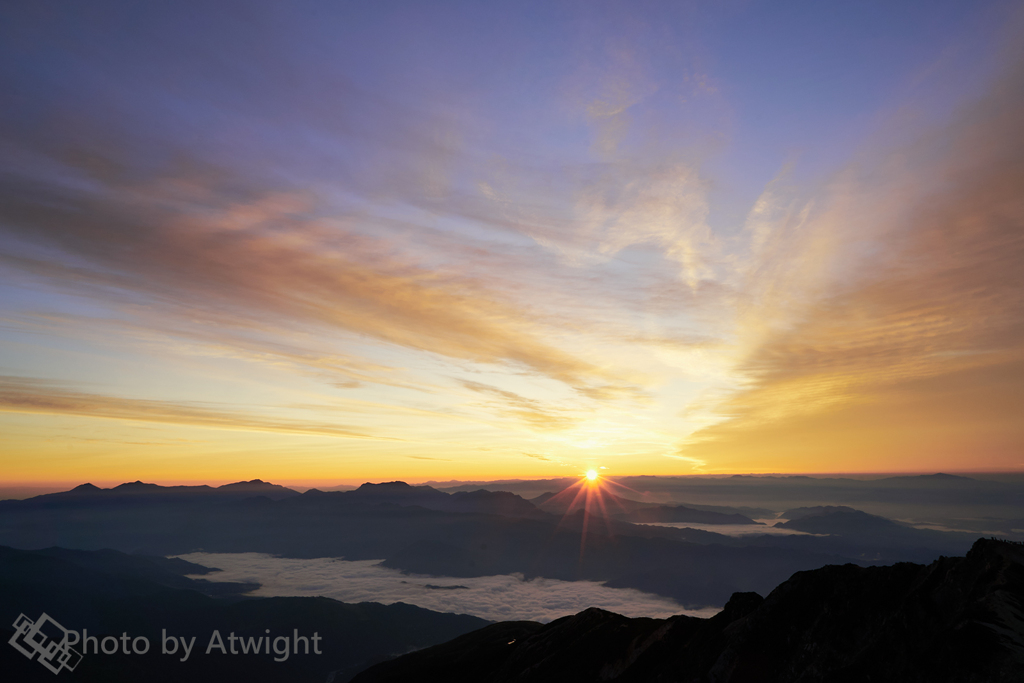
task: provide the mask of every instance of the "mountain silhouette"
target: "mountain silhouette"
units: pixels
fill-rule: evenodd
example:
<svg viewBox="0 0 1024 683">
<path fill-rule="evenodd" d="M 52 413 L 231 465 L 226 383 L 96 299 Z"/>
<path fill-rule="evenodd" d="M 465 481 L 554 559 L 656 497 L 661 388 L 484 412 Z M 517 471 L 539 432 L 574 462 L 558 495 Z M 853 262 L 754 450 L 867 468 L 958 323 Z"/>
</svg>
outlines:
<svg viewBox="0 0 1024 683">
<path fill-rule="evenodd" d="M 320 597 L 245 598 L 237 593 L 259 587 L 253 584 L 220 584 L 236 590 L 213 590 L 210 584 L 183 575 L 214 571 L 189 562 L 127 555 L 113 550 L 84 551 L 55 548 L 29 552 L 0 546 L 0 650 L 0 670 L 5 681 L 25 682 L 53 680 L 53 674 L 5 644 L 20 613 L 36 620 L 44 612 L 63 626 L 101 638 L 125 633 L 148 638 L 151 646 L 146 654 L 84 652 L 83 660 L 72 672 L 62 671 L 58 680 L 97 683 L 157 683 L 245 681 L 252 683 L 322 683 L 330 678 L 339 683 L 372 664 L 401 653 L 440 643 L 491 623 L 478 617 L 435 612 L 406 604 L 346 603 Z M 273 652 L 246 656 L 203 652 L 215 628 L 226 638 L 233 632 L 246 637 L 293 635 L 296 628 L 305 637 L 318 633 L 322 652 L 275 661 Z M 186 661 L 161 653 L 163 631 L 176 636 L 196 636 L 195 650 Z"/>
<path fill-rule="evenodd" d="M 812 533 L 842 535 L 849 536 L 894 533 L 911 528 L 883 517 L 848 508 L 833 508 L 818 512 L 812 512 L 778 524 L 777 527 Z"/>
<path fill-rule="evenodd" d="M 831 566 L 795 574 L 763 599 L 756 593 L 735 593 L 721 613 L 709 619 L 679 616 L 668 619 L 632 619 L 594 608 L 547 624 L 512 622 L 495 624 L 445 643 L 374 666 L 353 678 L 353 683 L 441 682 L 450 683 L 562 682 L 675 683 L 710 680 L 719 683 L 776 683 L 889 681 L 932 683 L 939 681 L 1006 683 L 1024 680 L 1024 545 L 981 538 L 964 557 L 943 557 L 927 566 L 907 563 L 879 567 Z"/>
<path fill-rule="evenodd" d="M 635 525 L 619 520 L 593 517 L 587 525 L 582 509 L 564 517 L 544 513 L 513 493 L 484 491 L 445 493 L 429 487 L 392 482 L 364 485 L 351 492 L 323 492 L 315 489 L 277 499 L 206 487 L 165 487 L 135 483 L 109 489 L 74 491 L 0 503 L 0 543 L 27 549 L 54 546 L 92 550 L 111 548 L 133 554 L 168 556 L 195 552 L 261 552 L 296 558 L 341 557 L 351 560 L 384 560 L 384 566 L 415 573 L 462 577 L 520 574 L 526 577 L 602 581 L 613 587 L 635 588 L 669 597 L 689 606 L 721 605 L 737 590 L 768 591 L 794 572 L 856 559 L 833 551 L 821 552 L 816 548 L 744 547 L 728 537 L 701 530 Z"/>
<path fill-rule="evenodd" d="M 132 504 L 158 504 L 188 502 L 196 504 L 236 500 L 259 496 L 274 500 L 280 500 L 301 495 L 297 492 L 286 487 L 255 479 L 247 482 L 238 482 L 216 487 L 206 485 L 188 486 L 163 486 L 139 481 L 124 483 L 109 489 L 100 488 L 90 483 L 79 485 L 68 491 L 46 494 L 22 500 L 0 500 L 0 512 L 7 510 L 38 508 L 56 509 L 65 506 L 77 507 L 86 506 Z"/>
</svg>

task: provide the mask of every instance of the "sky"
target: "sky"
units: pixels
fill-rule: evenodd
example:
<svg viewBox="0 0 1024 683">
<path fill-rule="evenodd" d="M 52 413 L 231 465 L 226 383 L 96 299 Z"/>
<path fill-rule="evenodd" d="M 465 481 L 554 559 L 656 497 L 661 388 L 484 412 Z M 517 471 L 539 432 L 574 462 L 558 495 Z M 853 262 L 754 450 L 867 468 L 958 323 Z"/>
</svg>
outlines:
<svg viewBox="0 0 1024 683">
<path fill-rule="evenodd" d="M 0 6 L 0 481 L 18 483 L 93 481 L 343 483 L 573 476 L 595 467 L 608 476 L 812 472 L 1021 471 L 1024 467 L 1024 47 L 1024 13 L 1016 2 L 602 2 L 40 2 Z"/>
</svg>

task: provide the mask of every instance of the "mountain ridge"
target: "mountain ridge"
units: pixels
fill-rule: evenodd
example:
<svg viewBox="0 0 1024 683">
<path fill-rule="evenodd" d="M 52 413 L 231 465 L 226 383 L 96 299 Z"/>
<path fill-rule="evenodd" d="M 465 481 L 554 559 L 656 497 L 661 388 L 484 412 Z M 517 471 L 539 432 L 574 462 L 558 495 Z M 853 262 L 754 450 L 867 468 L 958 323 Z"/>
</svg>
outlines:
<svg viewBox="0 0 1024 683">
<path fill-rule="evenodd" d="M 440 645 L 373 666 L 354 678 L 352 683 L 396 683 L 403 680 L 490 683 L 546 681 L 640 683 L 681 683 L 693 681 L 724 683 L 806 683 L 824 680 L 840 683 L 873 680 L 927 681 L 944 680 L 1008 683 L 1024 677 L 1024 622 L 1019 615 L 1024 599 L 1024 545 L 992 539 L 978 539 L 965 557 L 943 557 L 928 565 L 904 563 L 881 567 L 834 565 L 796 573 L 764 598 L 755 593 L 735 593 L 722 612 L 708 620 L 682 616 L 665 619 L 630 619 L 594 608 L 544 625 L 498 623 Z"/>
</svg>

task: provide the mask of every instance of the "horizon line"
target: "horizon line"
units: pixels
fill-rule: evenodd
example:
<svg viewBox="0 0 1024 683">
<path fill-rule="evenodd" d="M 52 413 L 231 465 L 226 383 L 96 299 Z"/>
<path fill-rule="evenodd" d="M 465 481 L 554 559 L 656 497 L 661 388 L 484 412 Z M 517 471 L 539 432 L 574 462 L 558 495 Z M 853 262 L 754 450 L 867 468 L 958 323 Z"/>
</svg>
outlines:
<svg viewBox="0 0 1024 683">
<path fill-rule="evenodd" d="M 66 487 L 72 488 L 85 484 L 91 484 L 100 488 L 112 488 L 123 484 L 139 482 L 167 487 L 176 486 L 209 486 L 214 487 L 257 480 L 290 488 L 297 487 L 308 489 L 323 486 L 357 486 L 367 483 L 376 484 L 397 481 L 418 485 L 440 484 L 445 485 L 457 485 L 514 482 L 547 481 L 578 478 L 584 476 L 582 472 L 574 475 L 481 478 L 467 479 L 438 479 L 418 477 L 398 477 L 388 476 L 376 478 L 301 479 L 256 477 L 193 479 L 156 478 L 146 479 L 136 476 L 123 479 L 81 479 L 5 481 L 0 479 L 0 490 L 53 488 Z M 748 472 L 661 474 L 601 474 L 602 478 L 613 480 L 644 477 L 666 479 L 703 479 L 728 478 L 737 476 L 752 477 L 794 477 L 863 479 L 868 478 L 888 478 L 896 476 L 925 476 L 943 474 L 958 476 L 978 475 L 983 476 L 1024 475 L 1024 470 L 977 470 L 946 469 L 942 470 L 908 470 L 840 472 Z"/>
</svg>

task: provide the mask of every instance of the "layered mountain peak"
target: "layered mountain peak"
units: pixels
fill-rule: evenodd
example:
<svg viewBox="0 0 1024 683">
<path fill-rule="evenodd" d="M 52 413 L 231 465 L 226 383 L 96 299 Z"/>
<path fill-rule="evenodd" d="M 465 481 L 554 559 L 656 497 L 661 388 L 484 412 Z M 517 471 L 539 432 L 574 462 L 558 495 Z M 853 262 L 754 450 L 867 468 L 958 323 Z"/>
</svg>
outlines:
<svg viewBox="0 0 1024 683">
<path fill-rule="evenodd" d="M 236 482 L 223 485 L 216 488 L 217 493 L 246 494 L 251 494 L 265 496 L 272 498 L 285 498 L 299 495 L 298 492 L 283 486 L 264 481 L 260 479 L 252 479 L 254 480 Z"/>
<path fill-rule="evenodd" d="M 376 483 L 368 482 L 362 484 L 357 490 L 362 491 L 373 491 L 390 490 L 394 491 L 409 490 L 415 487 L 405 482 L 396 480 L 396 481 Z M 426 486 L 417 488 L 428 488 L 434 491 L 433 487 Z"/>
<path fill-rule="evenodd" d="M 393 482 L 374 483 L 366 482 L 353 491 L 346 492 L 342 495 L 354 499 L 377 500 L 381 502 L 396 502 L 404 505 L 415 504 L 417 500 L 421 501 L 438 500 L 448 498 L 449 494 L 440 491 L 429 486 L 414 486 L 402 481 L 391 481 Z"/>
<path fill-rule="evenodd" d="M 137 481 L 123 483 L 115 487 L 114 490 L 123 491 L 140 491 L 145 490 L 150 491 L 165 488 L 153 483 L 145 483 L 140 480 L 135 480 Z"/>
</svg>

